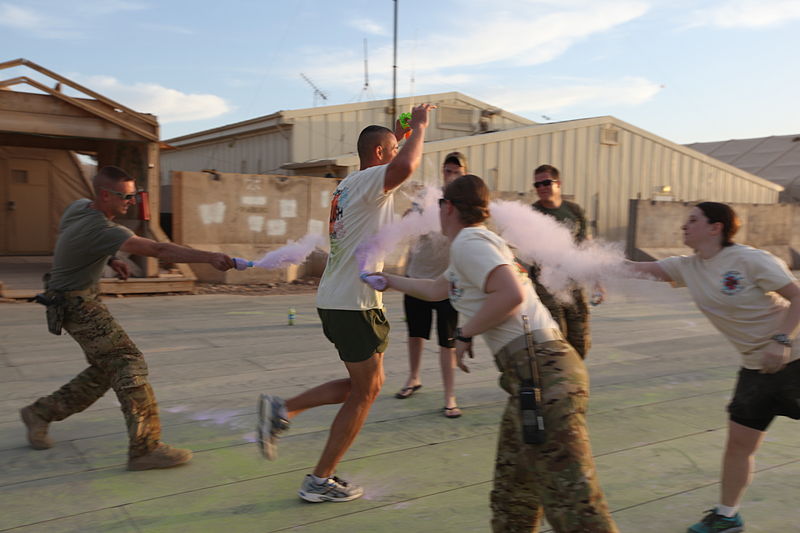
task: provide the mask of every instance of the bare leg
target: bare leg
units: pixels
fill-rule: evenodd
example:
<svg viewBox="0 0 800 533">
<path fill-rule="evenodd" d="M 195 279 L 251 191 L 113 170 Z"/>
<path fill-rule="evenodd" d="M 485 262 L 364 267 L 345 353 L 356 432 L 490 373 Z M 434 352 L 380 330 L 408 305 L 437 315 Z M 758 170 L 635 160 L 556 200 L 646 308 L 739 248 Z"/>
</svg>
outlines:
<svg viewBox="0 0 800 533">
<path fill-rule="evenodd" d="M 409 366 L 410 370 L 408 378 L 404 387 L 412 387 L 421 384 L 420 374 L 421 360 L 425 339 L 421 337 L 408 337 Z"/>
<path fill-rule="evenodd" d="M 323 405 L 343 403 L 347 398 L 350 392 L 351 382 L 350 378 L 342 378 L 344 379 L 333 380 L 307 390 L 298 395 L 286 400 L 286 406 L 288 413 L 290 419 L 302 412 L 311 408 Z"/>
<path fill-rule="evenodd" d="M 722 468 L 721 491 L 721 503 L 726 506 L 735 507 L 739 505 L 743 495 L 752 478 L 754 466 L 754 455 L 764 437 L 766 432 L 747 427 L 729 420 L 729 430 Z"/>
<path fill-rule="evenodd" d="M 450 408 L 458 406 L 456 400 L 454 393 L 454 388 L 455 348 L 440 347 L 440 362 L 444 392 L 445 407 Z"/>
<path fill-rule="evenodd" d="M 350 391 L 335 418 L 331 427 L 327 443 L 313 473 L 317 476 L 322 478 L 331 476 L 335 470 L 336 466 L 355 439 L 367 418 L 371 406 L 378 395 L 384 382 L 383 359 L 383 353 L 377 353 L 365 361 L 356 363 L 344 362 L 350 375 Z"/>
</svg>

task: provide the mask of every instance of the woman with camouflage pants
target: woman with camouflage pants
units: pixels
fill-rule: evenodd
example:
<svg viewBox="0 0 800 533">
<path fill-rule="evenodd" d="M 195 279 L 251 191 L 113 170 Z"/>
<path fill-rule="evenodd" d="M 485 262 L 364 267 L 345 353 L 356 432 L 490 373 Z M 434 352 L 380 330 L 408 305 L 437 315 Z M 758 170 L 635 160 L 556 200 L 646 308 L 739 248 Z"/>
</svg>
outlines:
<svg viewBox="0 0 800 533">
<path fill-rule="evenodd" d="M 443 198 L 439 200 L 442 232 L 450 239 L 450 264 L 444 274 L 436 280 L 422 280 L 382 274 L 390 287 L 426 300 L 440 300 L 447 295 L 461 317 L 462 326 L 456 330 L 457 364 L 465 372 L 464 354 L 472 355 L 472 336 L 481 334 L 493 352 L 501 374 L 500 385 L 510 395 L 501 423 L 491 501 L 493 532 L 537 532 L 543 513 L 555 531 L 562 533 L 613 533 L 617 531 L 597 479 L 588 436 L 585 415 L 588 397 L 588 376 L 581 358 L 563 338 L 556 324 L 537 296 L 524 269 L 518 265 L 505 242 L 482 224 L 488 217 L 489 192 L 484 182 L 477 176 L 467 175 L 456 179 L 445 188 Z M 530 445 L 527 420 L 523 427 L 520 391 L 526 399 L 531 379 L 536 381 L 541 391 L 541 400 L 537 405 L 545 427 L 535 435 L 544 441 Z"/>
</svg>

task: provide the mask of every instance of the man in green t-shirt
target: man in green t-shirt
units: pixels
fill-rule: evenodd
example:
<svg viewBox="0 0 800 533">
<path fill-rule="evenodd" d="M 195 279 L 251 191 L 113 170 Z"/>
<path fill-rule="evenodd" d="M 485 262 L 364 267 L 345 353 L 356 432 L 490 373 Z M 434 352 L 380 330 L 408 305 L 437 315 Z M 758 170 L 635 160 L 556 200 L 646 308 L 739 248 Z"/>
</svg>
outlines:
<svg viewBox="0 0 800 533">
<path fill-rule="evenodd" d="M 560 327 L 567 340 L 576 350 L 581 357 L 585 358 L 591 344 L 589 325 L 589 312 L 584 290 L 574 283 L 571 290 L 572 302 L 563 302 L 558 300 L 538 281 L 539 267 L 534 264 L 530 270 L 530 276 L 535 286 L 538 295 Z M 576 203 L 562 199 L 560 174 L 557 168 L 547 164 L 537 167 L 534 173 L 533 185 L 540 200 L 531 205 L 535 210 L 551 216 L 569 228 L 576 243 L 580 243 L 587 238 L 585 211 Z M 598 286 L 597 295 L 592 302 L 596 304 L 602 302 L 602 289 Z"/>
<path fill-rule="evenodd" d="M 89 366 L 57 391 L 20 410 L 21 417 L 27 428 L 29 444 L 37 450 L 54 446 L 48 434 L 49 424 L 86 409 L 112 388 L 116 394 L 126 420 L 129 438 L 128 470 L 143 470 L 176 466 L 191 460 L 192 451 L 171 447 L 160 441 L 160 424 L 156 400 L 148 379 L 148 370 L 142 354 L 100 300 L 98 287 L 103 268 L 107 263 L 124 280 L 130 273 L 126 263 L 114 257 L 118 249 L 136 255 L 155 257 L 168 262 L 207 263 L 222 271 L 233 268 L 232 258 L 224 254 L 197 250 L 171 243 L 164 243 L 137 236 L 129 229 L 112 221 L 136 203 L 135 180 L 118 167 L 108 166 L 100 169 L 93 181 L 95 195 L 93 199 L 80 199 L 68 206 L 61 219 L 53 260 L 53 268 L 46 282 L 44 300 L 48 302 L 48 328 L 58 335 L 63 327 L 82 347 Z"/>
</svg>

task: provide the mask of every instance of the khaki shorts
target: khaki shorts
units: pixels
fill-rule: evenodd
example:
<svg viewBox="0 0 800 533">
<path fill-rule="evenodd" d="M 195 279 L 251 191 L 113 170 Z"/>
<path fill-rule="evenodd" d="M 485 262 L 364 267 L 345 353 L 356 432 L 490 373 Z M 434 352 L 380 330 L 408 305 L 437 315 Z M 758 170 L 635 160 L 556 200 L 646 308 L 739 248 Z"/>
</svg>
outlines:
<svg viewBox="0 0 800 533">
<path fill-rule="evenodd" d="M 375 353 L 384 353 L 388 345 L 389 323 L 381 309 L 373 309 L 361 311 L 353 310 L 334 310 L 317 308 L 317 310 L 322 322 L 324 334 L 335 346 L 342 361 L 349 362 L 359 362 L 367 360 Z"/>
</svg>

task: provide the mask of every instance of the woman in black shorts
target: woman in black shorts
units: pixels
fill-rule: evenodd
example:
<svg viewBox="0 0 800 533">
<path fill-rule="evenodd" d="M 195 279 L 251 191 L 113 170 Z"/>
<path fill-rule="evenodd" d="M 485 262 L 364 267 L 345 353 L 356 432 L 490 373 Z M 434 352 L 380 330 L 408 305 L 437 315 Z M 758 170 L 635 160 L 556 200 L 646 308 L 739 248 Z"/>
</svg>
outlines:
<svg viewBox="0 0 800 533">
<path fill-rule="evenodd" d="M 754 455 L 765 435 L 767 428 L 776 415 L 800 420 L 800 343 L 796 339 L 800 326 L 800 285 L 783 262 L 768 252 L 735 243 L 731 240 L 740 226 L 739 218 L 729 205 L 713 202 L 702 202 L 691 209 L 683 227 L 684 243 L 695 251 L 692 256 L 674 256 L 656 262 L 630 263 L 635 270 L 688 289 L 699 308 L 719 331 L 738 349 L 743 359 L 734 396 L 728 407 L 729 415 L 728 438 L 722 466 L 721 502 L 700 521 L 689 528 L 688 533 L 733 533 L 745 530 L 738 509 L 743 495 L 753 473 Z"/>
</svg>

